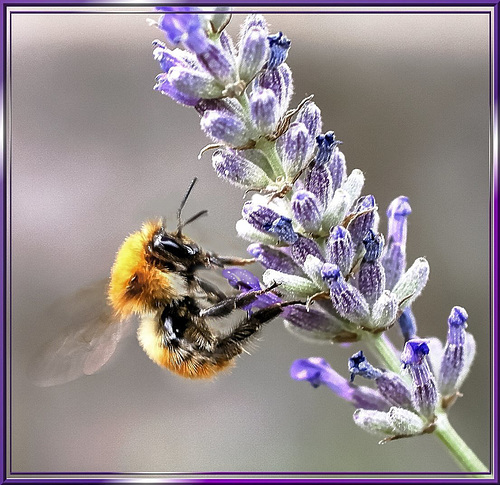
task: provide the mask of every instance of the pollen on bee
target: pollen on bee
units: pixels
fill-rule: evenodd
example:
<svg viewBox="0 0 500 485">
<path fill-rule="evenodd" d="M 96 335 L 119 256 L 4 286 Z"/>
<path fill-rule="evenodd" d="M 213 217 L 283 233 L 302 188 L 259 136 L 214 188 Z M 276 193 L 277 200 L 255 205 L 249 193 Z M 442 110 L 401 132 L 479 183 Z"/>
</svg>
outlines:
<svg viewBox="0 0 500 485">
<path fill-rule="evenodd" d="M 175 297 L 179 284 L 179 276 L 159 269 L 148 259 L 148 248 L 154 236 L 161 228 L 161 222 L 146 222 L 140 231 L 134 233 L 127 237 L 118 251 L 111 272 L 111 276 L 108 294 L 110 303 L 116 314 L 122 317 L 126 317 L 133 313 L 142 313 L 156 308 L 156 301 L 168 301 Z"/>
</svg>

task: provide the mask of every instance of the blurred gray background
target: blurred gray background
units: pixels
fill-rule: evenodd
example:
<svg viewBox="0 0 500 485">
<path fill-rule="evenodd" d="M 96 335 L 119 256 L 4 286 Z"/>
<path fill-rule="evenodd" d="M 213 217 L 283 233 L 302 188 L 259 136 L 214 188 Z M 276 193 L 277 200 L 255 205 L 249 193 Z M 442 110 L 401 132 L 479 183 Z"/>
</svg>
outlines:
<svg viewBox="0 0 500 485">
<path fill-rule="evenodd" d="M 327 390 L 289 379 L 289 367 L 295 359 L 321 355 L 347 377 L 347 358 L 360 348 L 305 344 L 287 332 L 278 319 L 266 327 L 252 355 L 242 355 L 233 371 L 211 382 L 186 381 L 157 367 L 145 356 L 133 335 L 123 342 L 115 359 L 99 373 L 55 388 L 35 388 L 25 375 L 28 364 L 41 345 L 71 323 L 49 315 L 51 303 L 108 275 L 117 249 L 126 235 L 138 229 L 145 219 L 165 215 L 174 225 L 176 209 L 192 177 L 200 177 L 185 214 L 207 208 L 210 215 L 189 226 L 187 234 L 215 252 L 244 256 L 247 242 L 237 239 L 234 228 L 243 204 L 242 192 L 215 177 L 209 155 L 197 160 L 199 149 L 209 142 L 199 129 L 199 115 L 151 89 L 159 69 L 152 57 L 151 41 L 163 35 L 145 22 L 158 14 L 123 9 L 113 14 L 16 14 L 12 21 L 12 472 L 286 472 L 455 472 L 459 470 L 435 436 L 425 436 L 378 446 L 377 439 L 352 424 L 353 408 Z M 485 463 L 489 463 L 490 404 L 489 231 L 489 94 L 488 15 L 469 14 L 299 14 L 267 14 L 272 33 L 281 30 L 293 41 L 288 60 L 296 80 L 293 107 L 312 92 L 323 113 L 324 130 L 333 129 L 342 141 L 349 169 L 359 168 L 366 174 L 365 194 L 373 193 L 381 210 L 381 230 L 386 228 L 385 208 L 395 196 L 408 195 L 413 211 L 409 221 L 408 258 L 427 257 L 431 266 L 430 282 L 414 306 L 421 336 L 446 336 L 448 314 L 453 305 L 465 306 L 469 314 L 469 329 L 477 338 L 479 354 L 459 400 L 449 413 L 452 424 Z M 236 36 L 244 15 L 234 15 L 228 30 Z M 396 328 L 390 334 L 399 347 L 402 341 Z"/>
</svg>

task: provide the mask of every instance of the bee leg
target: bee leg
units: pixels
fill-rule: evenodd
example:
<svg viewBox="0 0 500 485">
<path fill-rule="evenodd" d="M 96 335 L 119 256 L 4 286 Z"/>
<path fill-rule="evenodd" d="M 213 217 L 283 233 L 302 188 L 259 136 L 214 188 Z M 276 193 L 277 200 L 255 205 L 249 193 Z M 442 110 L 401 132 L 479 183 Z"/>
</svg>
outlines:
<svg viewBox="0 0 500 485">
<path fill-rule="evenodd" d="M 227 295 L 223 292 L 215 285 L 210 282 L 203 279 L 197 276 L 194 277 L 194 278 L 200 289 L 206 294 L 207 300 L 211 303 L 218 303 L 226 299 L 227 299 Z"/>
<path fill-rule="evenodd" d="M 253 313 L 244 319 L 232 330 L 230 334 L 219 339 L 215 348 L 215 352 L 223 354 L 225 358 L 230 359 L 239 355 L 243 351 L 243 347 L 256 332 L 266 323 L 279 316 L 282 312 L 284 307 L 295 304 L 305 304 L 301 301 L 289 301 L 274 304 Z"/>
<path fill-rule="evenodd" d="M 261 295 L 274 289 L 278 284 L 274 284 L 267 288 L 260 290 L 255 290 L 233 296 L 226 299 L 210 307 L 200 311 L 200 317 L 222 317 L 228 315 L 235 309 L 244 307 L 252 303 Z"/>
<path fill-rule="evenodd" d="M 212 265 L 220 267 L 231 266 L 242 266 L 256 262 L 255 258 L 244 258 L 230 257 L 220 256 L 214 253 L 208 253 L 208 257 L 209 261 Z"/>
</svg>

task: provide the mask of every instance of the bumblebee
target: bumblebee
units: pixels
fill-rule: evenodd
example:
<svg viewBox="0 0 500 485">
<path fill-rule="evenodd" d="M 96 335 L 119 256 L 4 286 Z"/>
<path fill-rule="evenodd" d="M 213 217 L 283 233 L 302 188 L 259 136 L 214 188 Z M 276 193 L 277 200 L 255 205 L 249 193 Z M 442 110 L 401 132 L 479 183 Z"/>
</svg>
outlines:
<svg viewBox="0 0 500 485">
<path fill-rule="evenodd" d="M 243 352 L 247 345 L 263 325 L 278 316 L 285 306 L 300 303 L 291 301 L 276 303 L 248 314 L 226 334 L 213 331 L 210 324 L 212 320 L 227 316 L 237 309 L 243 309 L 256 301 L 259 296 L 274 289 L 277 285 L 229 297 L 215 285 L 199 276 L 198 270 L 220 268 L 230 265 L 240 266 L 253 263 L 255 259 L 246 259 L 220 256 L 204 249 L 182 232 L 183 227 L 207 213 L 203 210 L 183 223 L 181 219 L 182 211 L 197 178 L 192 182 L 177 212 L 177 230 L 168 232 L 164 220 L 145 222 L 141 229 L 127 237 L 119 249 L 112 268 L 107 291 L 108 311 L 94 322 L 85 325 L 70 337 L 62 336 L 50 346 L 50 353 L 58 355 L 71 370 L 71 375 L 48 377 L 65 371 L 54 369 L 58 359 L 37 362 L 38 385 L 51 385 L 75 379 L 78 373 L 91 374 L 97 371 L 111 356 L 130 316 L 137 315 L 140 321 L 137 336 L 144 351 L 155 363 L 183 377 L 194 379 L 212 378 L 220 371 L 233 365 L 235 358 Z M 70 362 L 76 355 L 80 363 Z"/>
</svg>

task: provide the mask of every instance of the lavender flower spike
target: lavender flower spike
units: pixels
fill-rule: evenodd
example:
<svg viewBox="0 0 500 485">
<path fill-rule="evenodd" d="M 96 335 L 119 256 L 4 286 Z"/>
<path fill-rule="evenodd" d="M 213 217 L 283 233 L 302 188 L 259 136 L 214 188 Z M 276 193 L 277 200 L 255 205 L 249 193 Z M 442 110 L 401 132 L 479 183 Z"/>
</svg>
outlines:
<svg viewBox="0 0 500 485">
<path fill-rule="evenodd" d="M 330 289 L 330 295 L 334 307 L 341 316 L 356 324 L 364 323 L 368 320 L 369 314 L 369 309 L 368 304 L 359 290 L 346 282 L 338 266 L 330 263 L 324 263 L 321 273 L 323 280 L 327 283 Z"/>
<path fill-rule="evenodd" d="M 383 411 L 388 410 L 389 405 L 381 395 L 376 391 L 368 387 L 354 385 L 341 376 L 335 371 L 331 367 L 324 359 L 316 357 L 312 357 L 307 359 L 296 360 L 292 365 L 290 371 L 291 377 L 296 380 L 307 380 L 315 389 L 321 385 L 326 385 L 335 393 L 355 406 L 366 409 Z"/>
<path fill-rule="evenodd" d="M 406 342 L 404 349 L 401 355 L 401 362 L 408 371 L 412 379 L 412 401 L 415 408 L 421 415 L 430 420 L 434 417 L 434 412 L 437 404 L 438 396 L 435 379 L 429 367 L 427 356 L 429 353 L 429 348 L 425 340 L 421 339 L 413 339 Z"/>
<path fill-rule="evenodd" d="M 452 310 L 448 319 L 448 334 L 440 369 L 439 378 L 438 378 L 440 393 L 445 397 L 458 391 L 459 379 L 464 370 L 466 360 L 470 363 L 473 359 L 467 358 L 466 353 L 470 348 L 466 343 L 468 333 L 466 332 L 468 315 L 464 308 L 455 306 Z"/>
</svg>

